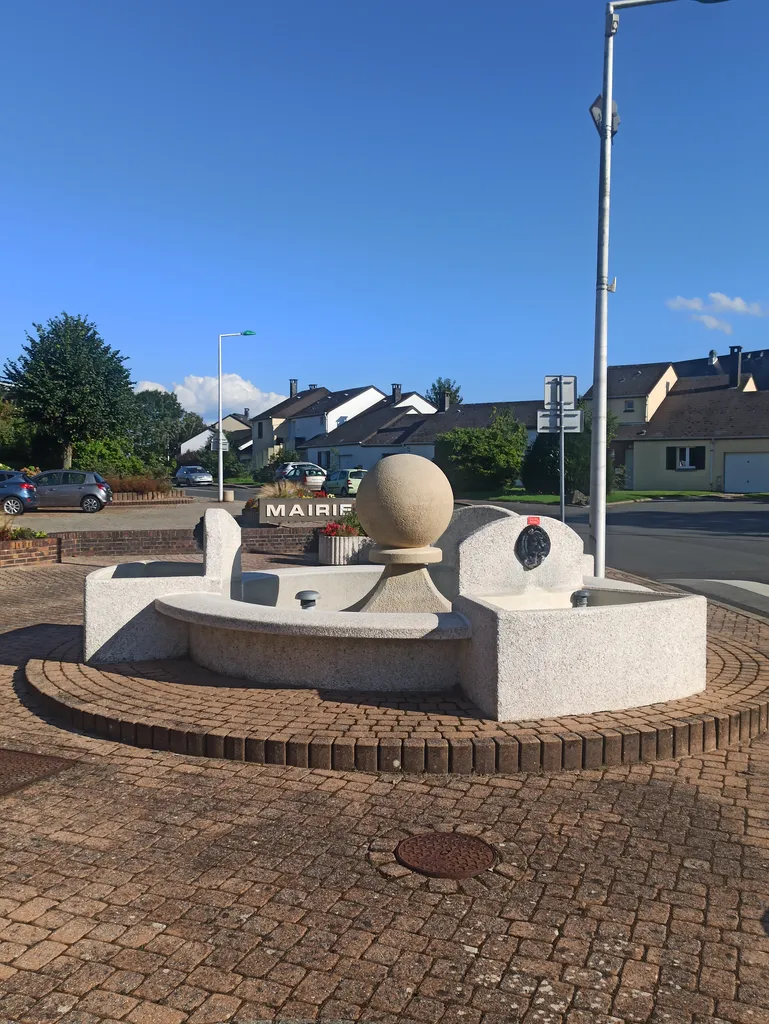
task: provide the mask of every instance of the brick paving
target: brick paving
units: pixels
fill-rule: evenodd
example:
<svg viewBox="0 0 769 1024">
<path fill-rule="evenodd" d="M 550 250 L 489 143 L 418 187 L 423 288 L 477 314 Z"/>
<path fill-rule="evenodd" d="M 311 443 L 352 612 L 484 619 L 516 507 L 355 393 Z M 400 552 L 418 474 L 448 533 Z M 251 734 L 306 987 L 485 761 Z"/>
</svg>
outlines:
<svg viewBox="0 0 769 1024">
<path fill-rule="evenodd" d="M 675 761 L 640 763 L 603 770 L 489 778 L 337 772 L 199 758 L 141 749 L 62 730 L 40 718 L 17 666 L 70 640 L 77 625 L 84 565 L 3 571 L 0 649 L 0 745 L 70 758 L 74 766 L 0 800 L 0 1022 L 86 1024 L 201 1024 L 320 1020 L 468 1024 L 623 1024 L 765 1024 L 769 1019 L 769 744 L 765 737 Z M 513 872 L 454 882 L 387 874 L 377 851 L 390 849 L 393 833 L 469 826 L 519 850 Z M 769 625 L 717 609 L 732 639 L 769 654 Z"/>
</svg>

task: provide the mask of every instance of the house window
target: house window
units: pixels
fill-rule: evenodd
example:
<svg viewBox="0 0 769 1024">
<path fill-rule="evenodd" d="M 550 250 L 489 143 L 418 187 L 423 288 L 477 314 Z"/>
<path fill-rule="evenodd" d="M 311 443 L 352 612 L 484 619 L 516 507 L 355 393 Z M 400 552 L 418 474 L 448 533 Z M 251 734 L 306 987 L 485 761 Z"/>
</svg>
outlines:
<svg viewBox="0 0 769 1024">
<path fill-rule="evenodd" d="M 319 449 L 318 453 L 318 465 L 323 468 L 328 469 L 330 465 L 330 451 L 320 451 Z"/>
<path fill-rule="evenodd" d="M 625 400 L 624 405 L 624 412 L 633 412 L 635 407 L 634 406 L 634 400 Z"/>
<path fill-rule="evenodd" d="M 260 421 L 257 425 L 257 437 L 262 440 L 263 437 L 263 432 L 264 424 Z"/>
<path fill-rule="evenodd" d="M 675 471 L 690 470 L 705 470 L 706 450 L 705 446 L 687 447 L 672 447 L 666 447 L 666 469 Z"/>
</svg>

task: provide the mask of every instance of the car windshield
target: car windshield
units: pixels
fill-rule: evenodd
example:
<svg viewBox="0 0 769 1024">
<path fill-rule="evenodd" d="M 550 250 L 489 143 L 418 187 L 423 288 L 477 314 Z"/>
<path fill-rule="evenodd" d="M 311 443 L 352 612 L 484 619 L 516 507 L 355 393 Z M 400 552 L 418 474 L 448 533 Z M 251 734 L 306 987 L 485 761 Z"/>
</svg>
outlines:
<svg viewBox="0 0 769 1024">
<path fill-rule="evenodd" d="M 364 477 L 365 471 L 354 471 L 349 474 L 350 479 L 355 479 L 359 480 Z"/>
<path fill-rule="evenodd" d="M 207 471 L 202 467 L 196 466 L 192 466 L 187 469 L 187 473 L 204 473 Z"/>
</svg>

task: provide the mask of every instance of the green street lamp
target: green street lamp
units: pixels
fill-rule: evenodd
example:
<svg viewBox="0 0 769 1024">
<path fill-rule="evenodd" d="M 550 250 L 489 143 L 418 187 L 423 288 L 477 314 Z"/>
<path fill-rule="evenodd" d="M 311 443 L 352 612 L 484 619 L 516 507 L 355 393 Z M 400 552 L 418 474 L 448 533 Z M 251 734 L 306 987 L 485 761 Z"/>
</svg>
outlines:
<svg viewBox="0 0 769 1024">
<path fill-rule="evenodd" d="M 619 116 L 613 100 L 614 54 L 614 37 L 619 29 L 619 10 L 670 2 L 674 0 L 613 0 L 606 5 L 605 40 L 602 94 L 590 109 L 601 137 L 601 156 L 600 160 L 597 277 L 594 353 L 590 510 L 590 545 L 595 561 L 594 575 L 602 578 L 605 574 L 606 504 L 608 316 L 608 295 L 616 289 L 616 282 L 609 282 L 609 230 L 612 140 L 619 125 Z M 703 4 L 727 2 L 727 0 L 696 0 Z"/>
<path fill-rule="evenodd" d="M 218 335 L 218 502 L 223 503 L 223 445 L 224 437 L 223 433 L 222 386 L 222 338 L 238 336 L 255 336 L 256 332 L 247 330 L 246 331 L 226 333 Z"/>
</svg>

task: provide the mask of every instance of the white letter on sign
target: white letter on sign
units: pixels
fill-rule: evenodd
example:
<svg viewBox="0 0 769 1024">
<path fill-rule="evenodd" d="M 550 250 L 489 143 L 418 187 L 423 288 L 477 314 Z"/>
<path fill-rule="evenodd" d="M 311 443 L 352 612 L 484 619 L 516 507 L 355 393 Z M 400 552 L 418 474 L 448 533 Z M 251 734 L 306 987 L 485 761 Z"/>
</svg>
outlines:
<svg viewBox="0 0 769 1024">
<path fill-rule="evenodd" d="M 286 505 L 277 505 L 267 504 L 266 509 L 267 509 L 266 514 L 268 517 L 272 516 L 281 517 L 285 517 L 285 513 Z"/>
<path fill-rule="evenodd" d="M 352 511 L 352 504 L 348 503 L 341 503 L 339 507 L 341 515 L 344 515 Z"/>
<path fill-rule="evenodd" d="M 288 516 L 296 516 L 294 515 L 304 516 L 304 512 L 299 504 L 295 504 L 291 509 Z"/>
<path fill-rule="evenodd" d="M 318 516 L 324 515 L 328 516 L 330 514 L 329 510 L 330 506 L 326 504 L 317 504 L 315 507 L 315 515 Z"/>
</svg>

